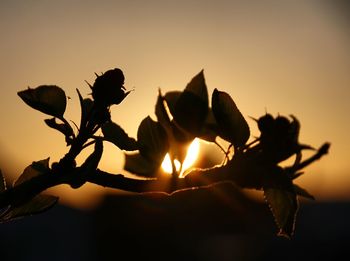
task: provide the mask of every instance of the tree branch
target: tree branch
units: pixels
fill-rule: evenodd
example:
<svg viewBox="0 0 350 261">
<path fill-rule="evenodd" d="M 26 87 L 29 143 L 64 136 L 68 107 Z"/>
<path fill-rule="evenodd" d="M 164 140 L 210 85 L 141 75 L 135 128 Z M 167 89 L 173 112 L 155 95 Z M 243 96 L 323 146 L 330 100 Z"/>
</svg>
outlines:
<svg viewBox="0 0 350 261">
<path fill-rule="evenodd" d="M 192 171 L 184 178 L 177 178 L 172 176 L 155 179 L 135 179 L 127 177 L 121 174 L 113 174 L 98 170 L 87 176 L 82 173 L 78 176 L 76 170 L 71 173 L 66 173 L 62 174 L 51 171 L 45 174 L 37 176 L 14 187 L 8 189 L 0 194 L 0 209 L 11 205 L 13 206 L 22 204 L 47 189 L 56 185 L 65 184 L 73 185 L 79 183 L 90 182 L 101 186 L 128 191 L 140 193 L 149 192 L 160 192 L 171 193 L 178 190 L 185 189 L 189 189 L 204 186 L 213 185 L 222 182 L 232 182 L 239 185 L 238 179 L 244 176 L 249 177 L 249 173 L 243 173 L 237 168 L 233 174 L 231 165 L 226 165 L 221 167 L 216 167 L 208 169 L 196 169 Z M 297 170 L 304 168 L 328 153 L 329 144 L 325 142 L 315 154 L 298 165 Z"/>
<path fill-rule="evenodd" d="M 171 193 L 178 190 L 210 185 L 227 180 L 226 176 L 228 172 L 224 166 L 220 168 L 202 169 L 196 169 L 194 170 L 184 178 L 179 178 L 168 175 L 169 177 L 165 176 L 157 179 L 132 179 L 120 174 L 113 174 L 98 170 L 87 178 L 87 182 L 89 182 L 106 187 L 124 190 L 127 191 L 140 193 L 147 192 L 160 192 Z"/>
<path fill-rule="evenodd" d="M 49 188 L 60 184 L 64 184 L 64 176 L 54 175 L 51 171 L 42 175 L 37 176 L 16 186 L 7 189 L 0 194 L 0 209 L 9 206 L 7 205 L 17 206 L 22 204 L 28 201 L 38 194 Z"/>
</svg>

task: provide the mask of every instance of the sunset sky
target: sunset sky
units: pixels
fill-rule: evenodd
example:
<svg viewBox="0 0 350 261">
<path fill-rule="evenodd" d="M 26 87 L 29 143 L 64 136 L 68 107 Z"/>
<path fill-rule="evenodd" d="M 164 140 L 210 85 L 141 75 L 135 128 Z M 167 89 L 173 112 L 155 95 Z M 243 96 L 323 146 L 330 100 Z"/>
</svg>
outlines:
<svg viewBox="0 0 350 261">
<path fill-rule="evenodd" d="M 137 127 L 143 118 L 153 114 L 158 88 L 163 91 L 182 90 L 195 74 L 203 69 L 210 94 L 214 88 L 230 93 L 251 127 L 252 135 L 258 135 L 254 122 L 247 116 L 260 117 L 267 111 L 272 114 L 295 115 L 301 122 L 300 142 L 317 147 L 327 140 L 332 143 L 329 155 L 307 169 L 307 173 L 298 182 L 321 200 L 350 199 L 350 138 L 350 101 L 350 7 L 343 1 L 220 1 L 166 1 L 18 1 L 0 1 L 0 74 L 0 123 L 0 167 L 6 175 L 16 177 L 33 161 L 50 157 L 52 162 L 60 159 L 67 151 L 63 137 L 43 123 L 47 116 L 28 107 L 17 97 L 17 91 L 44 84 L 53 84 L 63 87 L 69 98 L 66 117 L 78 122 L 80 110 L 75 88 L 79 89 L 86 97 L 90 91 L 84 80 L 93 83 L 95 78 L 94 74 L 118 67 L 124 71 L 126 89 L 135 89 L 121 105 L 112 107 L 112 118 L 132 136 L 136 137 Z M 107 143 L 100 168 L 115 173 L 122 172 L 123 153 Z M 64 188 L 65 194 L 76 193 Z M 86 192 L 92 188 L 87 185 Z"/>
</svg>

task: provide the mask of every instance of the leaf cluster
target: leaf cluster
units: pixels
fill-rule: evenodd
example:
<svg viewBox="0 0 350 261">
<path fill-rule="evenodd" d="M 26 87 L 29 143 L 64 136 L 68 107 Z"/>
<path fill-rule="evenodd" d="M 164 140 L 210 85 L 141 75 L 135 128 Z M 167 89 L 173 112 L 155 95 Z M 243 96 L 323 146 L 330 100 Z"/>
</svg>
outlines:
<svg viewBox="0 0 350 261">
<path fill-rule="evenodd" d="M 227 93 L 215 89 L 212 95 L 211 100 L 212 107 L 209 106 L 208 90 L 206 84 L 203 71 L 200 71 L 187 85 L 183 91 L 174 91 L 165 93 L 163 96 L 160 90 L 155 108 L 155 113 L 157 117 L 157 121 L 152 120 L 150 116 L 146 117 L 141 123 L 138 129 L 137 140 L 140 144 L 140 148 L 138 154 L 126 154 L 126 158 L 125 169 L 136 174 L 147 177 L 156 177 L 160 175 L 159 168 L 166 154 L 168 152 L 173 166 L 173 177 L 180 177 L 183 162 L 186 156 L 188 147 L 195 138 L 203 139 L 208 142 L 216 143 L 217 137 L 220 137 L 233 145 L 236 150 L 242 150 L 250 135 L 249 127 L 243 116 L 238 109 L 235 103 Z M 181 163 L 179 171 L 175 166 L 175 160 Z"/>
<path fill-rule="evenodd" d="M 124 86 L 124 75 L 120 69 L 112 69 L 97 77 L 93 85 L 89 84 L 93 96 L 85 99 L 77 89 L 81 110 L 81 116 L 79 126 L 75 122 L 70 123 L 64 116 L 67 98 L 63 89 L 54 85 L 44 85 L 18 92 L 19 97 L 31 107 L 52 117 L 45 120 L 47 126 L 63 134 L 69 150 L 60 161 L 49 164 L 49 158 L 34 162 L 28 166 L 11 187 L 7 187 L 4 178 L 1 173 L 0 186 L 0 221 L 7 221 L 20 217 L 45 211 L 57 203 L 58 198 L 41 193 L 47 188 L 61 184 L 69 184 L 73 188 L 77 188 L 88 182 L 104 186 L 138 192 L 142 192 L 158 190 L 168 192 L 229 181 L 241 188 L 263 190 L 265 199 L 270 208 L 279 229 L 279 234 L 288 237 L 293 236 L 298 204 L 298 196 L 314 199 L 307 191 L 293 182 L 303 173 L 301 170 L 327 153 L 330 145 L 326 143 L 310 158 L 302 161 L 302 151 L 313 147 L 299 143 L 300 124 L 296 117 L 273 116 L 266 114 L 255 120 L 261 134 L 248 143 L 251 133 L 247 122 L 230 95 L 217 89 L 209 96 L 203 70 L 196 75 L 186 86 L 183 91 L 172 91 L 164 94 L 159 90 L 155 109 L 156 121 L 149 116 L 143 119 L 138 128 L 136 140 L 130 136 L 116 123 L 111 120 L 110 106 L 120 104 L 129 93 Z M 189 146 L 196 137 L 220 147 L 226 158 L 222 165 L 207 169 L 198 169 L 182 173 L 182 166 Z M 124 169 L 141 177 L 134 180 L 125 176 L 106 173 L 97 168 L 103 153 L 103 142 L 111 142 L 126 153 Z M 167 152 L 172 162 L 171 186 L 166 188 L 161 184 L 166 178 L 161 174 L 160 167 Z M 94 150 L 81 165 L 77 166 L 75 159 L 89 145 L 94 145 Z M 280 162 L 295 156 L 295 162 L 291 166 L 282 167 Z M 230 144 L 225 148 L 218 144 L 218 137 Z M 179 170 L 175 165 L 176 160 L 181 163 Z"/>
</svg>

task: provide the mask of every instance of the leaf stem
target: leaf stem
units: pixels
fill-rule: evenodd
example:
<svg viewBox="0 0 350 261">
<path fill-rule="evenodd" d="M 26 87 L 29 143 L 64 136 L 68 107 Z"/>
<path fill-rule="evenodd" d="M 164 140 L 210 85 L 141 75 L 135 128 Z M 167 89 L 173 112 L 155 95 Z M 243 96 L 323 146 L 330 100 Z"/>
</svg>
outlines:
<svg viewBox="0 0 350 261">
<path fill-rule="evenodd" d="M 223 161 L 222 164 L 223 166 L 227 161 L 228 163 L 229 159 L 228 155 L 230 151 L 230 149 L 232 146 L 232 145 L 231 143 L 227 150 L 224 150 L 226 149 L 222 147 L 222 145 L 215 140 L 214 143 L 215 144 L 222 150 L 225 156 Z"/>
</svg>

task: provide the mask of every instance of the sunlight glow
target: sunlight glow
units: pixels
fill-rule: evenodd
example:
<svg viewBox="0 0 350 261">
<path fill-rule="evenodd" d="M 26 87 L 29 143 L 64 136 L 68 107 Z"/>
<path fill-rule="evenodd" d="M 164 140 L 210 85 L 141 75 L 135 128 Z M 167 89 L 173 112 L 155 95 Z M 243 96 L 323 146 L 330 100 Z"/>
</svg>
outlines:
<svg viewBox="0 0 350 261">
<path fill-rule="evenodd" d="M 198 156 L 200 147 L 199 139 L 195 138 L 189 147 L 187 153 L 186 157 L 183 163 L 182 170 L 180 174 L 180 178 L 184 172 L 194 164 Z M 167 153 L 163 161 L 161 166 L 164 171 L 165 172 L 171 174 L 172 172 L 172 166 L 169 154 Z M 175 165 L 177 171 L 179 171 L 181 165 L 179 161 L 175 159 L 174 161 L 174 165 Z"/>
</svg>

